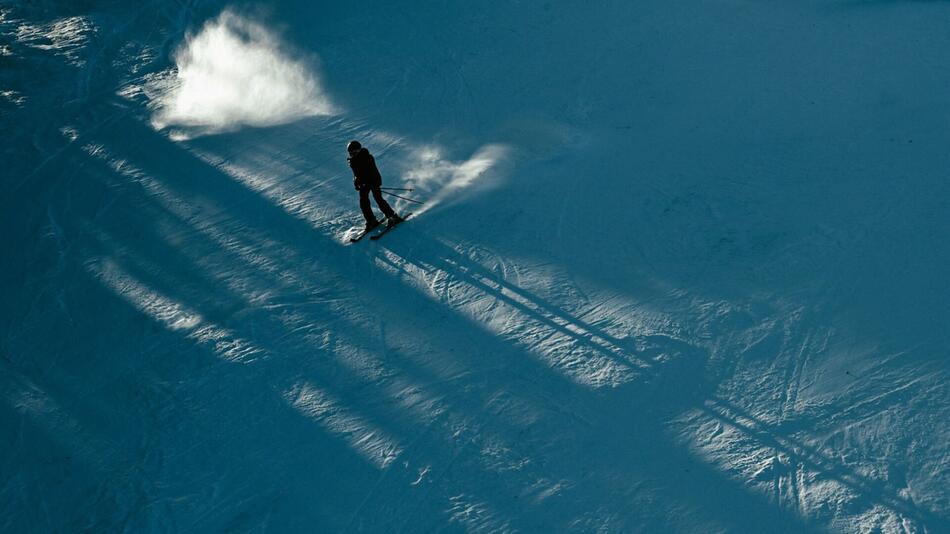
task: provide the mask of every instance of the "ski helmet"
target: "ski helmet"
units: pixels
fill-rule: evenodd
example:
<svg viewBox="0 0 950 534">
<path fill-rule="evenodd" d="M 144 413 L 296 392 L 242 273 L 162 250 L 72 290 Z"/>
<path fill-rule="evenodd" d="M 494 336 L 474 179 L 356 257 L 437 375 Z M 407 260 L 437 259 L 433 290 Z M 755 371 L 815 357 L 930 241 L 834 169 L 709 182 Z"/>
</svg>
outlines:
<svg viewBox="0 0 950 534">
<path fill-rule="evenodd" d="M 348 143 L 346 148 L 349 153 L 358 152 L 362 147 L 361 143 L 359 141 L 353 140 Z"/>
</svg>

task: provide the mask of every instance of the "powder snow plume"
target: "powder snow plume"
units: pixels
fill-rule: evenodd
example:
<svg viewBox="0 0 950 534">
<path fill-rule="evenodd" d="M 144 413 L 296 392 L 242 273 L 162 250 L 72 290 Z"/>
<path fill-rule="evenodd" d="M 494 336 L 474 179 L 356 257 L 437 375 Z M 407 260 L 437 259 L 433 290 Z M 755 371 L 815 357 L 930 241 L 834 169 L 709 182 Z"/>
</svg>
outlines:
<svg viewBox="0 0 950 534">
<path fill-rule="evenodd" d="M 482 147 L 466 161 L 454 162 L 446 159 L 437 147 L 421 147 L 413 151 L 413 161 L 404 176 L 407 183 L 431 194 L 426 206 L 414 211 L 418 214 L 430 210 L 441 204 L 449 204 L 475 192 L 487 190 L 498 185 L 503 172 L 499 167 L 510 159 L 510 148 L 503 144 L 489 144 Z"/>
<path fill-rule="evenodd" d="M 286 123 L 306 117 L 333 114 L 335 109 L 323 91 L 317 76 L 303 59 L 293 57 L 279 37 L 259 24 L 232 11 L 224 11 L 220 16 L 210 21 L 195 35 L 188 37 L 175 54 L 177 70 L 174 86 L 165 94 L 152 121 L 154 127 L 183 126 L 194 135 L 231 131 L 242 126 L 268 126 Z"/>
</svg>

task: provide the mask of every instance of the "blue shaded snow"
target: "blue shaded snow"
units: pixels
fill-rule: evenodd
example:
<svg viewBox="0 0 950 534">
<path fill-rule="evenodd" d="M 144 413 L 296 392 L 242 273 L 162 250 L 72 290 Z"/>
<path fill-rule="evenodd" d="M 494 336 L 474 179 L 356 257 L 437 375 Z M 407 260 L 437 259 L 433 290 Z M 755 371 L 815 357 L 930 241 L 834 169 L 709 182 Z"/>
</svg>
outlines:
<svg viewBox="0 0 950 534">
<path fill-rule="evenodd" d="M 343 3 L 7 3 L 0 7 L 0 122 L 4 130 L 0 344 L 0 530 L 5 532 L 98 531 L 255 531 L 940 532 L 950 529 L 950 398 L 948 394 L 950 219 L 947 131 L 950 115 L 950 43 L 944 2 L 651 2 Z M 346 242 L 360 221 L 343 146 L 358 138 L 375 154 L 387 186 L 412 188 L 425 207 L 394 201 L 414 219 L 378 242 Z"/>
</svg>

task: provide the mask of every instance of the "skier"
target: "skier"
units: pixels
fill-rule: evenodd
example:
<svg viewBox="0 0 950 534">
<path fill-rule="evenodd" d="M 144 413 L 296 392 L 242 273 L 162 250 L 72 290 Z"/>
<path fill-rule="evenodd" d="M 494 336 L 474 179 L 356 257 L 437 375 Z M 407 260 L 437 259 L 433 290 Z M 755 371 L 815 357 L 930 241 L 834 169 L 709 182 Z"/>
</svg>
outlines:
<svg viewBox="0 0 950 534">
<path fill-rule="evenodd" d="M 348 162 L 354 176 L 354 188 L 359 191 L 359 205 L 366 222 L 365 231 L 369 232 L 381 224 L 373 212 L 369 199 L 369 194 L 372 193 L 375 202 L 386 218 L 388 227 L 394 226 L 403 220 L 384 199 L 381 192 L 382 180 L 374 158 L 367 149 L 363 147 L 359 141 L 353 140 L 347 144 Z"/>
</svg>

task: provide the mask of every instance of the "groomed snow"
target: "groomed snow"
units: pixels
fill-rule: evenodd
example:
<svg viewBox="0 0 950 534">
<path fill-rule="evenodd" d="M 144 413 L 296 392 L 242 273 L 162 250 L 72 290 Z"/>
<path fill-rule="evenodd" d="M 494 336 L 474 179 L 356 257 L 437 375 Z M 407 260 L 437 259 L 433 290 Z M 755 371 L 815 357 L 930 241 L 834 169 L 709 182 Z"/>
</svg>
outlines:
<svg viewBox="0 0 950 534">
<path fill-rule="evenodd" d="M 215 2 L 7 3 L 0 6 L 0 123 L 3 129 L 0 340 L 0 532 L 431 532 L 950 532 L 950 281 L 950 150 L 950 3 L 807 0 L 796 2 L 395 2 L 319 3 L 290 0 L 259 4 Z M 412 219 L 379 242 L 346 240 L 361 220 L 343 147 L 357 138 L 375 154 L 387 186 L 408 188 L 425 206 L 392 199 Z"/>
</svg>

